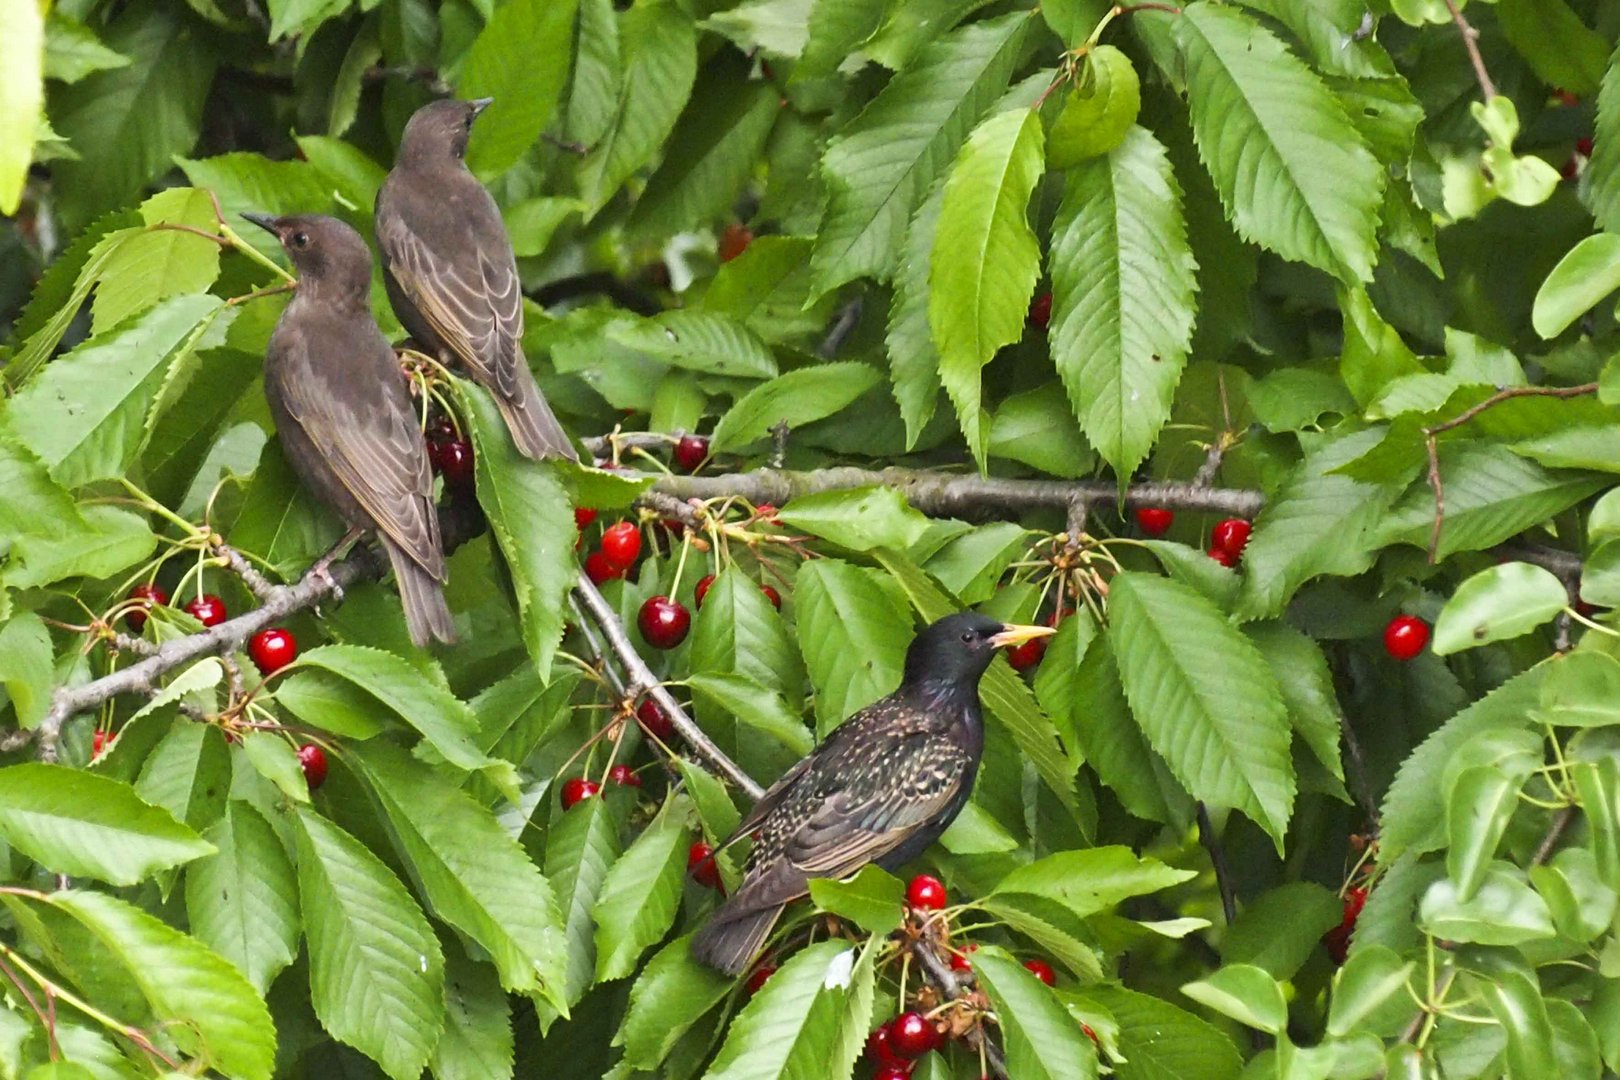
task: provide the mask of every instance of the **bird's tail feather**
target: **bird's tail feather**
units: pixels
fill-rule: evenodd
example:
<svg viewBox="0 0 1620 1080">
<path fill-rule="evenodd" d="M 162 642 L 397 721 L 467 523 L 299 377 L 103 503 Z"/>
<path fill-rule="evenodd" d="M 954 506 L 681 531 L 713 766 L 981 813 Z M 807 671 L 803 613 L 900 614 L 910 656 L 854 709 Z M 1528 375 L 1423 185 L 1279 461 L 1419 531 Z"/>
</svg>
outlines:
<svg viewBox="0 0 1620 1080">
<path fill-rule="evenodd" d="M 384 543 L 393 566 L 411 638 L 419 646 L 426 646 L 432 638 L 448 644 L 456 641 L 452 616 L 445 599 L 442 584 L 393 543 Z"/>
<path fill-rule="evenodd" d="M 496 394 L 497 404 L 504 417 L 515 444 L 521 453 L 532 459 L 561 458 L 578 461 L 577 452 L 543 395 L 530 377 L 525 378 L 520 371 L 516 394 L 510 399 Z"/>
<path fill-rule="evenodd" d="M 697 932 L 692 941 L 692 953 L 700 962 L 734 977 L 740 975 L 759 954 L 782 911 L 781 905 L 762 908 L 737 906 L 735 898 L 715 911 L 706 925 Z"/>
</svg>

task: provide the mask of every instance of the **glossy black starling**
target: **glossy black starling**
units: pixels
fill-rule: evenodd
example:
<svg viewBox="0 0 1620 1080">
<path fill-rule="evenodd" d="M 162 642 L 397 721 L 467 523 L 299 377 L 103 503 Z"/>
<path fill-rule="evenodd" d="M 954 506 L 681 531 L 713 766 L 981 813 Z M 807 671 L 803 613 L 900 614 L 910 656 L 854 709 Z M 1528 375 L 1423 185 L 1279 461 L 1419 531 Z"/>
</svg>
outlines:
<svg viewBox="0 0 1620 1080">
<path fill-rule="evenodd" d="M 891 870 L 920 854 L 943 832 L 969 799 L 983 748 L 983 727 L 977 685 L 998 649 L 1054 632 L 1046 627 L 1008 625 L 968 611 L 941 619 L 920 632 L 907 651 L 902 682 L 895 692 L 854 714 L 764 794 L 728 841 L 756 837 L 740 886 L 693 939 L 693 954 L 702 962 L 735 976 L 756 957 L 784 906 L 807 893 L 810 878 L 848 878 L 870 862 Z"/>
<path fill-rule="evenodd" d="M 432 638 L 454 641 L 453 622 L 442 592 L 446 571 L 424 439 L 395 354 L 376 324 L 370 308 L 371 255 L 363 239 L 348 225 L 331 217 L 246 214 L 250 220 L 276 235 L 298 272 L 297 291 L 271 335 L 264 370 L 265 391 L 283 452 L 306 486 L 356 530 L 375 530 L 394 568 L 412 638 L 420 645 Z"/>
<path fill-rule="evenodd" d="M 394 167 L 379 191 L 376 206 L 376 231 L 389 299 L 403 327 L 442 362 L 460 368 L 493 395 L 519 451 L 530 458 L 561 457 L 577 461 L 577 453 L 538 388 L 521 348 L 524 329 L 523 298 L 515 258 L 500 212 L 492 198 L 462 161 L 473 122 L 490 100 L 464 101 L 445 99 L 423 106 L 407 121 Z"/>
</svg>

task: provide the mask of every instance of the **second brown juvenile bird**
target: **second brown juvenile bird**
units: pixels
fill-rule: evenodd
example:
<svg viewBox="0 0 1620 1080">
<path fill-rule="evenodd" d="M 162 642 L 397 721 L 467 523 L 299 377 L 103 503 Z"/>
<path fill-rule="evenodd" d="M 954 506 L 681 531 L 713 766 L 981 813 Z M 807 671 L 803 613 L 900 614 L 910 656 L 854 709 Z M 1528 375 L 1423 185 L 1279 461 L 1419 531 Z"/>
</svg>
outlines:
<svg viewBox="0 0 1620 1080">
<path fill-rule="evenodd" d="M 269 342 L 264 369 L 265 391 L 284 455 L 305 484 L 354 529 L 375 530 L 394 569 L 412 639 L 421 646 L 433 637 L 448 643 L 455 639 L 452 618 L 442 591 L 446 571 L 424 440 L 394 352 L 376 324 L 370 307 L 371 255 L 363 239 L 349 225 L 328 216 L 243 215 L 277 236 L 299 274 L 296 295 L 280 318 Z"/>
<path fill-rule="evenodd" d="M 561 457 L 577 461 L 576 451 L 538 388 L 523 353 L 523 298 L 512 247 L 495 201 L 466 167 L 463 159 L 474 120 L 489 102 L 446 99 L 423 106 L 407 121 L 394 167 L 377 195 L 376 230 L 390 302 L 405 329 L 445 363 L 457 365 L 493 395 L 519 451 L 531 458 Z"/>
</svg>

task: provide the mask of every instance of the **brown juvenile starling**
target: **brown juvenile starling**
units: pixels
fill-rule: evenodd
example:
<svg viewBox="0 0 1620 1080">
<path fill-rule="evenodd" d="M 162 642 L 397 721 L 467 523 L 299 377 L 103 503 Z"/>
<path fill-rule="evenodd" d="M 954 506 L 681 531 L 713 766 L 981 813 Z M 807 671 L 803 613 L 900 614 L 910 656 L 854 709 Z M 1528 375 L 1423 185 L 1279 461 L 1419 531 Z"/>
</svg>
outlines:
<svg viewBox="0 0 1620 1080">
<path fill-rule="evenodd" d="M 393 566 L 412 639 L 422 646 L 431 638 L 454 641 L 453 622 L 442 592 L 446 571 L 424 440 L 395 354 L 375 322 L 370 305 L 371 255 L 363 239 L 348 225 L 331 217 L 246 214 L 246 218 L 276 235 L 299 274 L 297 291 L 271 336 L 265 363 L 265 391 L 283 452 L 304 483 L 354 530 L 375 530 Z"/>
<path fill-rule="evenodd" d="M 907 651 L 902 681 L 897 691 L 854 714 L 765 793 L 727 843 L 752 835 L 755 840 L 739 887 L 693 938 L 693 954 L 701 961 L 728 974 L 739 975 L 757 955 L 785 905 L 807 894 L 811 878 L 848 878 L 870 862 L 891 870 L 922 853 L 943 832 L 969 799 L 983 748 L 983 728 L 977 685 L 998 649 L 1052 633 L 1051 628 L 1005 624 L 967 611 L 942 618 L 919 633 Z"/>
<path fill-rule="evenodd" d="M 447 98 L 421 107 L 406 124 L 395 164 L 376 197 L 376 230 L 390 302 L 405 329 L 446 365 L 457 365 L 493 395 L 519 451 L 530 458 L 561 457 L 577 461 L 577 453 L 538 388 L 521 348 L 524 329 L 523 298 L 512 247 L 495 201 L 467 169 L 463 160 L 472 124 L 490 99 L 466 102 Z"/>
</svg>

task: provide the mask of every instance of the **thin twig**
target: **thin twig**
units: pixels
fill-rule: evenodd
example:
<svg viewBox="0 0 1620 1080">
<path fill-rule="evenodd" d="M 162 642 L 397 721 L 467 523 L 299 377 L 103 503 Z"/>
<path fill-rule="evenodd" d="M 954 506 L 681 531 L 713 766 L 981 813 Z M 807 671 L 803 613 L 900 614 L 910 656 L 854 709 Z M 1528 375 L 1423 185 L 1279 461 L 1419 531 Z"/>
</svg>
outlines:
<svg viewBox="0 0 1620 1080">
<path fill-rule="evenodd" d="M 1503 388 L 1484 400 L 1448 420 L 1423 429 L 1428 465 L 1428 481 L 1435 497 L 1435 513 L 1428 550 L 1428 563 L 1435 564 L 1443 527 L 1445 508 L 1444 489 L 1440 473 L 1437 437 L 1442 433 L 1462 426 L 1490 408 L 1513 398 L 1536 396 L 1566 399 L 1595 393 L 1598 387 L 1596 381 L 1571 387 L 1520 386 Z M 1455 15 L 1457 10 L 1452 0 L 1446 0 Z"/>
<path fill-rule="evenodd" d="M 931 941 L 920 939 L 913 944 L 912 953 L 918 960 L 926 979 L 946 998 L 962 997 L 964 982 L 939 954 Z M 970 1030 L 965 1037 L 970 1046 L 982 1053 L 993 1074 L 1002 1080 L 1011 1080 L 1005 1061 L 999 1047 L 977 1030 Z"/>
<path fill-rule="evenodd" d="M 1531 867 L 1541 865 L 1547 861 L 1572 819 L 1575 811 L 1575 805 L 1567 805 L 1555 814 L 1544 837 L 1534 854 L 1530 863 Z"/>
<path fill-rule="evenodd" d="M 823 359 L 831 359 L 840 351 L 860 321 L 864 306 L 864 298 L 858 295 L 840 308 L 831 321 L 827 331 L 817 350 L 817 354 Z"/>
<path fill-rule="evenodd" d="M 1209 855 L 1214 871 L 1221 899 L 1224 917 L 1228 926 L 1233 925 L 1237 914 L 1234 888 L 1223 846 L 1210 818 L 1207 808 L 1200 800 L 1195 808 L 1200 841 Z"/>
<path fill-rule="evenodd" d="M 617 671 L 607 658 L 606 652 L 599 641 L 588 617 L 577 596 L 571 593 L 569 600 L 582 636 L 585 640 L 587 647 L 613 692 L 622 701 L 628 697 L 624 683 Z"/>
<path fill-rule="evenodd" d="M 625 692 L 628 697 L 649 696 L 665 711 L 675 729 L 692 749 L 717 772 L 729 779 L 755 801 L 763 794 L 764 789 L 716 746 L 677 702 L 637 653 L 612 607 L 585 573 L 581 570 L 573 591 L 598 626 L 609 648 L 624 670 L 626 675 Z"/>
<path fill-rule="evenodd" d="M 1477 44 L 1478 32 L 1462 14 L 1456 0 L 1445 0 L 1453 20 L 1458 28 L 1482 92 L 1487 101 L 1497 96 L 1497 91 L 1485 65 Z"/>
<path fill-rule="evenodd" d="M 241 552 L 220 540 L 210 545 L 215 555 L 224 560 L 226 566 L 234 572 L 259 601 L 264 601 L 271 595 L 276 587 L 261 574 Z"/>
</svg>

